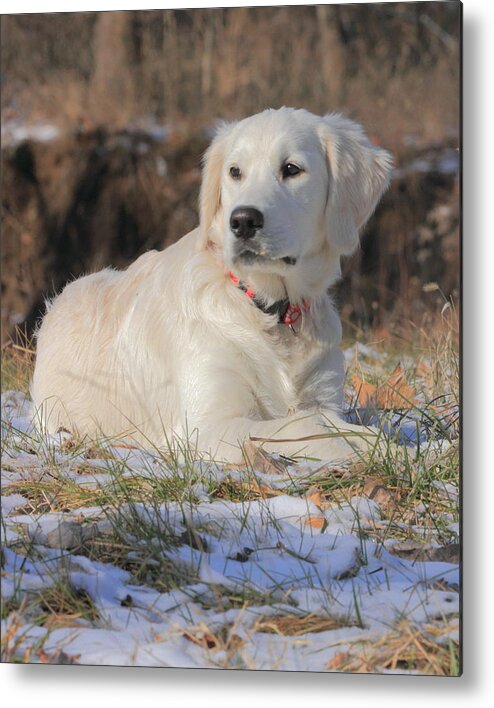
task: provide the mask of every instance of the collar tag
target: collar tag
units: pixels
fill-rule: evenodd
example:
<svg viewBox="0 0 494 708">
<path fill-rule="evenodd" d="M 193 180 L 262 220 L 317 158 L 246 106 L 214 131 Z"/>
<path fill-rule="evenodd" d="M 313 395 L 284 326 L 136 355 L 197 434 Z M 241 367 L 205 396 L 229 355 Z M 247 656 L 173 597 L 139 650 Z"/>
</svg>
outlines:
<svg viewBox="0 0 494 708">
<path fill-rule="evenodd" d="M 283 323 L 287 325 L 292 326 L 299 320 L 302 315 L 302 310 L 298 305 L 294 305 L 290 303 L 289 304 L 283 318 Z"/>
</svg>

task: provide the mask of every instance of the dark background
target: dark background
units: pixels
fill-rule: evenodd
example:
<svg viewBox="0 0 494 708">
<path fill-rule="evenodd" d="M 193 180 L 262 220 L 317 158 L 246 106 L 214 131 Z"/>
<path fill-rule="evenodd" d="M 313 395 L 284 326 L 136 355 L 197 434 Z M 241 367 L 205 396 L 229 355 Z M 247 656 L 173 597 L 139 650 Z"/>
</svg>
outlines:
<svg viewBox="0 0 494 708">
<path fill-rule="evenodd" d="M 344 262 L 344 278 L 334 291 L 347 328 L 370 326 L 391 329 L 404 318 L 421 324 L 444 304 L 444 297 L 457 299 L 459 278 L 459 153 L 460 5 L 456 2 L 378 4 L 25 15 L 2 16 L 2 337 L 5 342 L 19 325 L 30 333 L 43 308 L 43 297 L 57 293 L 68 279 L 108 265 L 123 267 L 147 249 L 165 247 L 196 225 L 201 156 L 219 118 L 240 118 L 268 107 L 290 105 L 321 113 L 339 111 L 362 123 L 372 140 L 392 151 L 396 165 L 391 187 L 364 231 L 361 251 Z"/>
</svg>

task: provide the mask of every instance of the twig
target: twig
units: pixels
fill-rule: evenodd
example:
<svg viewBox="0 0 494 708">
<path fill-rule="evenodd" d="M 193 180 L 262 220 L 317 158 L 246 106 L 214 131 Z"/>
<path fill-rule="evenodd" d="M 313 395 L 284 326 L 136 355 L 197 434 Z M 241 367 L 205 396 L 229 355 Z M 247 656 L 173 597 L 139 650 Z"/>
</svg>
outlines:
<svg viewBox="0 0 494 708">
<path fill-rule="evenodd" d="M 270 438 L 249 436 L 250 440 L 255 442 L 280 443 L 302 442 L 329 438 L 350 437 L 375 437 L 375 433 L 371 432 L 367 433 L 357 433 L 340 431 L 342 432 L 330 433 L 325 433 L 317 434 L 295 438 Z"/>
</svg>

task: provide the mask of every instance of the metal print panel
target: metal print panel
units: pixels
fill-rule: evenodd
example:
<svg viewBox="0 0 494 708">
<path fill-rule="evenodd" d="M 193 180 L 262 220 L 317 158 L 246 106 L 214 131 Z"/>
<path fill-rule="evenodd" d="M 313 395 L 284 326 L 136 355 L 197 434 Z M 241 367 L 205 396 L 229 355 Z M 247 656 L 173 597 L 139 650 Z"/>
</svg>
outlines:
<svg viewBox="0 0 494 708">
<path fill-rule="evenodd" d="M 2 16 L 2 662 L 458 676 L 461 672 L 460 632 L 459 321 L 460 289 L 460 96 L 461 6 L 458 2 L 400 3 L 21 15 Z"/>
</svg>

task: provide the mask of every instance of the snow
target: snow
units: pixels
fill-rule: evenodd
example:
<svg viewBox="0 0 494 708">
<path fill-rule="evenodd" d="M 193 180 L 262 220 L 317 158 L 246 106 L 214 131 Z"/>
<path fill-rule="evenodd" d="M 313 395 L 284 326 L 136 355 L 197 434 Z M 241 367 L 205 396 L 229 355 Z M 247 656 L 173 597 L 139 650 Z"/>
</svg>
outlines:
<svg viewBox="0 0 494 708">
<path fill-rule="evenodd" d="M 16 147 L 23 142 L 28 141 L 44 143 L 52 142 L 62 136 L 63 132 L 59 126 L 46 121 L 26 122 L 19 118 L 2 121 L 1 132 L 2 145 L 8 147 Z M 129 125 L 126 131 L 116 135 L 113 139 L 113 144 L 128 147 L 131 136 L 142 136 L 146 139 L 158 143 L 166 142 L 172 132 L 172 128 L 151 117 Z M 141 154 L 147 153 L 149 149 L 148 143 L 143 140 L 137 144 L 137 152 Z"/>
<path fill-rule="evenodd" d="M 381 507 L 371 499 L 357 495 L 322 510 L 312 500 L 294 494 L 297 484 L 316 474 L 319 466 L 290 467 L 285 475 L 255 473 L 259 482 L 279 491 L 273 497 L 248 501 L 211 499 L 207 482 L 228 478 L 252 482 L 252 472 L 197 461 L 189 501 L 171 501 L 159 504 L 128 502 L 115 509 L 94 505 L 67 511 L 48 511 L 42 514 L 29 513 L 29 498 L 14 487 L 22 481 L 43 479 L 49 459 L 66 478 L 86 489 L 103 490 L 119 479 L 130 477 L 168 480 L 178 473 L 166 465 L 156 452 L 115 447 L 107 442 L 101 459 L 86 459 L 82 453 L 70 453 L 67 434 L 34 438 L 27 446 L 25 434 L 32 434 L 29 399 L 19 394 L 7 391 L 2 400 L 3 439 L 2 480 L 2 529 L 4 556 L 2 590 L 3 600 L 16 600 L 48 588 L 62 580 L 91 597 L 98 618 L 77 620 L 73 626 L 47 627 L 14 610 L 2 622 L 2 635 L 10 634 L 17 655 L 41 645 L 48 655 L 63 652 L 71 662 L 93 664 L 328 671 L 328 663 L 338 652 L 349 651 L 361 641 L 375 641 L 405 616 L 418 626 L 455 617 L 459 611 L 459 567 L 453 563 L 409 561 L 391 553 L 388 544 L 372 539 L 372 531 L 381 521 Z M 102 539 L 119 523 L 130 517 L 140 519 L 152 532 L 127 556 L 138 560 L 140 547 L 157 554 L 181 573 L 181 586 L 164 591 L 110 562 L 99 562 L 79 553 L 84 540 Z M 337 628 L 295 636 L 267 633 L 257 626 L 260 617 L 308 613 L 339 620 Z M 230 597 L 250 598 L 249 605 L 231 603 Z M 209 634 L 224 638 L 209 645 L 203 638 Z M 451 484 L 442 486 L 445 495 L 457 493 Z M 315 527 L 310 523 L 314 518 L 324 522 Z M 39 660 L 34 650 L 31 661 Z"/>
<path fill-rule="evenodd" d="M 460 155 L 458 150 L 450 148 L 442 151 L 440 155 L 432 155 L 414 159 L 402 167 L 398 167 L 394 169 L 392 175 L 395 180 L 411 174 L 436 172 L 445 175 L 458 175 L 460 166 Z"/>
<path fill-rule="evenodd" d="M 1 133 L 2 146 L 15 147 L 21 143 L 28 140 L 36 142 L 46 143 L 51 142 L 59 137 L 61 133 L 60 129 L 55 125 L 45 122 L 40 122 L 29 124 L 22 123 L 16 120 L 2 120 Z"/>
</svg>

